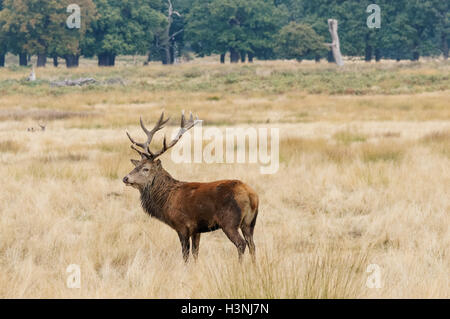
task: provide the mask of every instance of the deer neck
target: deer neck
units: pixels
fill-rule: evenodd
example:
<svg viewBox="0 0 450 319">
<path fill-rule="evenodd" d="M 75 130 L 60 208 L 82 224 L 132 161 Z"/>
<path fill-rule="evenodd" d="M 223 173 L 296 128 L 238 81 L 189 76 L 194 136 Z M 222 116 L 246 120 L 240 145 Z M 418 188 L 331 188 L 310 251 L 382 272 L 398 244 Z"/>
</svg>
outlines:
<svg viewBox="0 0 450 319">
<path fill-rule="evenodd" d="M 166 214 L 166 206 L 172 191 L 180 182 L 174 179 L 170 174 L 163 170 L 160 174 L 158 174 L 153 178 L 152 182 L 148 183 L 144 188 L 140 190 L 141 196 L 141 204 L 144 210 L 150 215 L 164 222 L 168 222 Z"/>
</svg>

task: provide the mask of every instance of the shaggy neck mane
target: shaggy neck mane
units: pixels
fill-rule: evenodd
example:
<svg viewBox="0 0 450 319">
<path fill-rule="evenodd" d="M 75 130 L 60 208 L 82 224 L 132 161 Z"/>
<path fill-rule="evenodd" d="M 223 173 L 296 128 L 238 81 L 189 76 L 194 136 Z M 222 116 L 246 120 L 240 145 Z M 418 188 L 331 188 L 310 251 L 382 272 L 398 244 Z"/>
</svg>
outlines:
<svg viewBox="0 0 450 319">
<path fill-rule="evenodd" d="M 166 222 L 164 213 L 164 209 L 170 195 L 172 189 L 176 187 L 180 182 L 174 179 L 169 173 L 162 169 L 160 173 L 155 176 L 152 182 L 148 183 L 144 188 L 140 190 L 141 196 L 141 204 L 144 210 L 153 217 L 157 218 L 161 221 Z"/>
</svg>

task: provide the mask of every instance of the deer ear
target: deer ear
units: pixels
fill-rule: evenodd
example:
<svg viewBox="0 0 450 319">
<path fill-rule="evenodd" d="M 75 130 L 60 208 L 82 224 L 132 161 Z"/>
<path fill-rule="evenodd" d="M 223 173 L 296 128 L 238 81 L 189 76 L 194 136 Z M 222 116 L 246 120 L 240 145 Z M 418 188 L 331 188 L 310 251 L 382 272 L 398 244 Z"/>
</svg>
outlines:
<svg viewBox="0 0 450 319">
<path fill-rule="evenodd" d="M 135 167 L 137 167 L 140 163 L 140 161 L 132 159 L 130 160 Z"/>
</svg>

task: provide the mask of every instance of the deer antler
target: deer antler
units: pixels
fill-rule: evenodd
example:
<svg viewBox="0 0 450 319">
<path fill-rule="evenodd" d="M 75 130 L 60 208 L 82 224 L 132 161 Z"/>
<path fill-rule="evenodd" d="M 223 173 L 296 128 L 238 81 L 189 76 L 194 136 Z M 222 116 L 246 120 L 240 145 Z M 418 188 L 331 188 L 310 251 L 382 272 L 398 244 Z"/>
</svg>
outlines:
<svg viewBox="0 0 450 319">
<path fill-rule="evenodd" d="M 155 133 L 162 129 L 169 119 L 164 120 L 164 111 L 162 114 L 158 122 L 154 128 L 150 131 L 148 131 L 143 123 L 142 116 L 140 119 L 140 123 L 142 128 L 147 136 L 147 141 L 144 143 L 139 143 L 134 140 L 127 131 L 127 135 L 133 145 L 130 147 L 139 153 L 143 159 L 147 159 L 154 160 L 163 154 L 168 150 L 177 144 L 178 142 L 185 133 L 196 125 L 201 122 L 197 117 L 194 119 L 192 112 L 187 122 L 183 111 L 181 119 L 181 126 L 180 130 L 174 139 L 167 145 L 166 137 L 164 137 L 163 144 L 163 148 L 159 151 L 155 153 L 152 153 L 149 146 Z M 141 151 L 134 146 L 136 146 L 141 148 L 145 151 Z"/>
<path fill-rule="evenodd" d="M 152 159 L 154 156 L 149 147 L 155 133 L 162 129 L 167 122 L 168 122 L 170 118 L 164 120 L 164 111 L 161 115 L 159 120 L 155 127 L 150 131 L 144 125 L 142 117 L 140 119 L 140 123 L 141 127 L 146 134 L 147 136 L 147 141 L 143 143 L 139 143 L 134 140 L 130 135 L 128 131 L 126 133 L 133 145 L 130 147 L 139 153 L 143 159 L 147 158 L 148 159 Z M 135 146 L 137 146 L 143 149 L 144 150 L 143 152 L 137 149 Z"/>
<path fill-rule="evenodd" d="M 193 114 L 191 113 L 188 121 L 187 122 L 183 110 L 182 114 L 180 127 L 181 127 L 175 138 L 168 144 L 167 144 L 166 140 L 166 136 L 164 136 L 163 144 L 163 148 L 158 152 L 152 155 L 154 160 L 163 154 L 168 150 L 176 145 L 185 133 L 196 125 L 202 122 L 203 121 L 199 120 L 197 116 L 194 118 Z"/>
</svg>

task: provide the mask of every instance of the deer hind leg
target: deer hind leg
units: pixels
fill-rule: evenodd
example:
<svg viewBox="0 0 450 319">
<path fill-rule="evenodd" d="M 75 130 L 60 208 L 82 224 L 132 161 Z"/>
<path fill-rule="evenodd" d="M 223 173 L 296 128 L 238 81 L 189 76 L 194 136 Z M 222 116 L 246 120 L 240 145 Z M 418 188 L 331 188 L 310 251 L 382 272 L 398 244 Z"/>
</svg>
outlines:
<svg viewBox="0 0 450 319">
<path fill-rule="evenodd" d="M 189 236 L 180 232 L 178 232 L 178 234 L 182 248 L 183 260 L 184 258 L 185 263 L 187 263 L 189 259 L 190 247 L 190 245 Z"/>
<path fill-rule="evenodd" d="M 239 232 L 237 227 L 224 227 L 226 228 L 222 228 L 222 229 L 227 236 L 233 243 L 237 248 L 238 252 L 239 260 L 239 262 L 242 262 L 242 257 L 245 251 L 246 247 L 246 241 L 242 237 Z"/>
<path fill-rule="evenodd" d="M 244 236 L 246 242 L 249 248 L 249 251 L 252 258 L 252 261 L 255 262 L 256 260 L 256 250 L 255 245 L 253 239 L 254 228 L 254 224 L 248 225 L 243 223 L 241 226 L 241 229 Z"/>
<path fill-rule="evenodd" d="M 196 233 L 191 236 L 192 241 L 192 253 L 195 260 L 199 259 L 198 258 L 199 249 L 200 239 L 201 234 L 200 233 Z"/>
<path fill-rule="evenodd" d="M 255 227 L 258 214 L 258 209 L 257 204 L 256 202 L 256 207 L 252 208 L 251 205 L 247 208 L 247 212 L 248 212 L 243 219 L 240 227 L 243 235 L 244 235 L 245 240 L 249 248 L 249 251 L 252 258 L 252 261 L 255 262 L 256 260 L 256 250 L 253 238 L 254 230 Z"/>
</svg>

